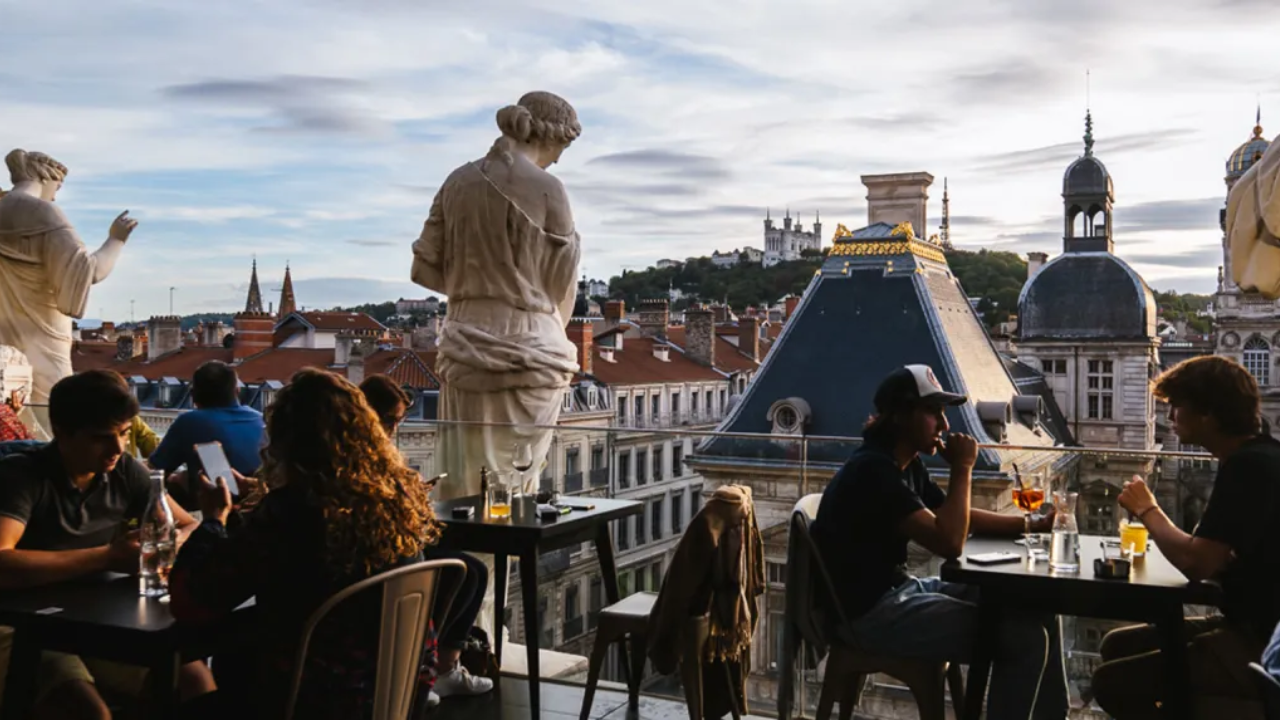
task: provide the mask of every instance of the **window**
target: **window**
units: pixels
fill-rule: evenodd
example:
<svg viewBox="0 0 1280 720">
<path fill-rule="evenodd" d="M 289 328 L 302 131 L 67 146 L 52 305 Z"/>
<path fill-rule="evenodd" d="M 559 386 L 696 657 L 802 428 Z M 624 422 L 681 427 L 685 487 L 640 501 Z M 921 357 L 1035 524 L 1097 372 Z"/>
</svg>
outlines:
<svg viewBox="0 0 1280 720">
<path fill-rule="evenodd" d="M 562 408 L 564 412 L 571 412 L 573 409 L 573 390 L 571 389 L 564 392 Z"/>
<path fill-rule="evenodd" d="M 631 534 L 630 530 L 631 518 L 623 518 L 618 521 L 617 532 L 617 547 L 619 551 L 625 551 L 631 548 L 630 538 Z"/>
<path fill-rule="evenodd" d="M 1259 337 L 1253 336 L 1244 344 L 1243 353 L 1243 363 L 1248 372 L 1253 375 L 1259 386 L 1269 385 L 1270 350 L 1266 341 Z"/>
<path fill-rule="evenodd" d="M 540 630 L 540 646 L 548 648 L 554 647 L 554 631 L 548 622 L 548 616 L 549 600 L 546 594 L 540 594 L 538 601 L 538 626 Z"/>
<path fill-rule="evenodd" d="M 640 449 L 636 451 L 636 485 L 644 485 L 647 481 L 648 465 L 648 451 L 644 449 Z"/>
<path fill-rule="evenodd" d="M 635 517 L 636 547 L 639 547 L 643 545 L 647 542 L 647 525 L 644 516 L 643 515 Z"/>
<path fill-rule="evenodd" d="M 643 425 L 645 405 L 644 404 L 644 396 L 637 396 L 634 401 L 635 419 L 637 425 Z"/>
<path fill-rule="evenodd" d="M 672 448 L 672 476 L 678 478 L 684 475 L 683 462 L 683 442 L 678 439 Z"/>
<path fill-rule="evenodd" d="M 771 587 L 783 587 L 785 584 L 785 564 L 780 562 L 766 561 L 767 571 L 767 578 L 768 582 Z"/>
<path fill-rule="evenodd" d="M 659 560 L 650 567 L 650 574 L 649 589 L 653 592 L 659 592 L 661 588 L 663 578 L 662 569 L 662 561 Z"/>
<path fill-rule="evenodd" d="M 651 508 L 650 521 L 652 532 L 652 539 L 655 541 L 661 540 L 663 533 L 663 521 L 664 501 L 661 497 L 653 501 Z"/>
<path fill-rule="evenodd" d="M 599 405 L 599 391 L 597 387 L 592 386 L 587 389 L 587 400 L 588 408 L 595 411 Z"/>
<path fill-rule="evenodd" d="M 698 404 L 699 394 L 696 390 L 690 392 L 690 413 L 692 416 L 696 416 L 698 412 Z"/>
<path fill-rule="evenodd" d="M 582 634 L 583 630 L 583 619 L 581 615 L 580 600 L 580 589 L 577 583 L 566 586 L 564 597 L 564 639 L 568 640 Z"/>
<path fill-rule="evenodd" d="M 681 491 L 671 496 L 671 526 L 673 535 L 679 535 L 683 529 L 683 508 L 684 492 Z"/>
<path fill-rule="evenodd" d="M 1066 375 L 1066 359 L 1046 359 L 1041 361 L 1042 371 L 1045 375 Z"/>
<path fill-rule="evenodd" d="M 653 457 L 650 477 L 653 482 L 660 482 L 665 478 L 664 453 L 662 446 L 656 446 L 653 450 Z"/>
<path fill-rule="evenodd" d="M 651 396 L 651 416 L 656 423 L 660 417 L 661 396 L 655 393 L 655 394 Z"/>
<path fill-rule="evenodd" d="M 631 456 L 630 451 L 623 451 L 619 453 L 617 460 L 618 484 L 620 488 L 627 488 L 630 484 L 630 474 Z"/>
<path fill-rule="evenodd" d="M 675 418 L 679 415 L 680 409 L 680 394 L 678 391 L 671 394 L 670 405 L 670 412 L 672 417 Z"/>
<path fill-rule="evenodd" d="M 706 411 L 709 416 L 714 414 L 712 391 L 708 390 L 704 395 L 705 402 L 704 403 Z M 720 390 L 721 398 L 721 409 L 724 405 L 724 398 L 725 390 Z"/>
<path fill-rule="evenodd" d="M 576 447 L 566 449 L 565 464 L 565 474 L 569 475 L 581 472 L 580 461 L 580 450 Z"/>
<path fill-rule="evenodd" d="M 587 631 L 594 630 L 597 625 L 599 612 L 602 608 L 604 598 L 603 594 L 602 579 L 600 576 L 595 576 L 590 579 L 589 588 L 589 602 L 587 618 Z"/>
<path fill-rule="evenodd" d="M 624 396 L 617 398 L 618 418 L 619 424 L 625 424 L 628 417 L 627 412 L 627 398 Z"/>
<path fill-rule="evenodd" d="M 1089 360 L 1087 378 L 1087 418 L 1108 420 L 1113 418 L 1114 384 L 1114 375 L 1113 362 L 1109 360 Z"/>
</svg>

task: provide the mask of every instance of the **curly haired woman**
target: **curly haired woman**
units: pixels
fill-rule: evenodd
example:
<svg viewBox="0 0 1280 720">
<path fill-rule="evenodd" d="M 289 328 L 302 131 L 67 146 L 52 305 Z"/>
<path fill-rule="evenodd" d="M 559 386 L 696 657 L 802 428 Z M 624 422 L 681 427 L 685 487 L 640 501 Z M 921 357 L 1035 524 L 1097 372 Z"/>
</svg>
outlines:
<svg viewBox="0 0 1280 720">
<path fill-rule="evenodd" d="M 419 474 L 406 466 L 359 389 L 336 374 L 305 368 L 282 390 L 266 413 L 268 443 L 260 475 L 270 490 L 230 534 L 225 527 L 232 506 L 225 482 L 204 483 L 200 501 L 205 520 L 181 549 L 170 578 L 171 610 L 180 621 L 206 621 L 226 615 L 250 597 L 256 598 L 258 643 L 241 657 L 219 656 L 215 664 L 219 688 L 216 705 L 267 718 L 281 717 L 287 698 L 294 655 L 303 623 L 324 600 L 350 584 L 395 567 L 422 560 L 424 549 L 438 540 L 439 528 Z M 381 593 L 375 588 L 338 607 L 314 633 L 294 718 L 362 718 L 371 715 L 380 619 Z"/>
</svg>

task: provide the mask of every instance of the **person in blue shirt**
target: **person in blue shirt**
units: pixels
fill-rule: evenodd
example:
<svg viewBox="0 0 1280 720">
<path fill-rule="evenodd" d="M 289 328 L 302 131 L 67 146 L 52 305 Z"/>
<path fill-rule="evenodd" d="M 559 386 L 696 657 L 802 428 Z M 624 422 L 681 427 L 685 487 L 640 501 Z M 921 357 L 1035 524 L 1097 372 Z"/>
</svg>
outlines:
<svg viewBox="0 0 1280 720">
<path fill-rule="evenodd" d="M 203 363 L 192 376 L 192 398 L 196 409 L 179 416 L 165 434 L 160 445 L 149 458 L 151 467 L 172 473 L 185 463 L 188 478 L 198 477 L 203 467 L 194 448 L 199 443 L 220 442 L 232 469 L 245 476 L 255 475 L 261 463 L 259 452 L 263 443 L 264 421 L 260 412 L 240 404 L 238 398 L 238 378 L 233 367 L 217 360 Z M 188 508 L 195 508 L 195 497 L 187 487 L 176 487 L 171 482 L 170 490 L 179 503 Z"/>
</svg>

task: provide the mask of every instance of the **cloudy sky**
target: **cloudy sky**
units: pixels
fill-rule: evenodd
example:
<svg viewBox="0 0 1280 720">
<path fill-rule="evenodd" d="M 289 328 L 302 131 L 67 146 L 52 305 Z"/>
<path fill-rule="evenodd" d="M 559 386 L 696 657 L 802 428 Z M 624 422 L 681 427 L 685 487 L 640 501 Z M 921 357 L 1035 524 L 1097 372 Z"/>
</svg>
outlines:
<svg viewBox="0 0 1280 720">
<path fill-rule="evenodd" d="M 437 186 L 454 166 L 483 155 L 496 134 L 494 111 L 532 89 L 554 90 L 576 104 L 585 132 L 555 169 L 568 187 L 584 245 L 584 272 L 595 277 L 760 241 L 764 208 L 790 208 L 808 224 L 820 209 L 828 237 L 837 224 L 864 225 L 865 205 L 859 174 L 924 170 L 937 176 L 929 215 L 933 233 L 940 215 L 941 178 L 950 178 L 954 240 L 964 247 L 1060 251 L 1062 170 L 1080 151 L 1088 68 L 1098 153 L 1115 178 L 1117 249 L 1158 289 L 1210 292 L 1221 255 L 1216 213 L 1224 201 L 1223 161 L 1250 134 L 1259 97 L 1266 128 L 1280 131 L 1280 18 L 1268 0 L 907 0 L 894 2 L 668 0 L 568 2 L 545 0 L 277 0 L 186 3 L 0 0 L 6 60 L 0 68 L 0 145 L 45 151 L 72 167 L 60 200 L 87 243 L 97 246 L 115 214 L 126 207 L 141 221 L 116 272 L 93 292 L 89 314 L 120 319 L 166 311 L 172 286 L 178 313 L 241 307 L 250 263 L 256 253 L 268 297 L 290 262 L 300 304 L 321 307 L 424 294 L 408 281 L 410 250 Z"/>
</svg>

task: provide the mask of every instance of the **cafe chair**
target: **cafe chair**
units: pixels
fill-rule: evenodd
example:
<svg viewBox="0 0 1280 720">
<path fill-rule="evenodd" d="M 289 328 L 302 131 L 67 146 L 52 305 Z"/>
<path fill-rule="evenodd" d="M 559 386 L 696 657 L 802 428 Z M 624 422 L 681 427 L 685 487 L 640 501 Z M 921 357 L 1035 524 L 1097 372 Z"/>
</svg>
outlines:
<svg viewBox="0 0 1280 720">
<path fill-rule="evenodd" d="M 588 720 L 602 668 L 610 648 L 617 643 L 625 653 L 629 642 L 628 708 L 638 712 L 640 683 L 643 679 L 646 656 L 648 621 L 658 595 L 650 592 L 639 592 L 601 610 L 598 615 L 595 643 L 589 661 L 589 667 L 580 720 Z M 709 635 L 709 616 L 689 617 L 680 664 L 680 673 L 691 718 L 701 718 L 703 691 L 702 660 Z M 740 714 L 736 708 L 730 711 L 734 720 L 740 720 Z"/>
<path fill-rule="evenodd" d="M 792 519 L 789 542 L 797 546 L 789 554 L 787 587 L 789 615 L 793 615 L 797 627 L 806 627 L 822 636 L 819 643 L 827 648 L 826 667 L 815 720 L 829 720 L 836 702 L 840 705 L 839 720 L 849 720 L 860 698 L 866 676 L 884 674 L 903 682 L 912 691 L 921 720 L 944 720 L 946 716 L 945 692 L 949 687 L 954 708 L 963 708 L 963 678 L 958 664 L 923 661 L 870 653 L 857 649 L 842 641 L 831 629 L 847 625 L 832 581 L 810 533 L 810 523 L 816 517 L 819 495 L 810 495 L 797 503 Z M 820 597 L 825 597 L 822 606 L 836 608 L 835 624 L 825 623 L 816 607 Z M 793 639 L 788 646 L 798 649 L 798 642 Z M 796 632 L 792 627 L 783 632 Z"/>
<path fill-rule="evenodd" d="M 363 590 L 380 586 L 383 593 L 372 720 L 406 720 L 411 712 L 418 682 L 421 651 L 437 592 L 446 592 L 446 609 L 451 606 L 461 582 L 442 585 L 440 581 L 445 570 L 457 570 L 459 579 L 465 578 L 466 566 L 461 560 L 445 559 L 417 563 L 388 571 L 353 584 L 332 596 L 311 615 L 304 627 L 295 663 L 285 720 L 292 720 L 303 677 L 310 639 L 315 630 L 331 611 Z"/>
<path fill-rule="evenodd" d="M 1249 670 L 1254 677 L 1257 688 L 1265 709 L 1265 716 L 1267 720 L 1280 720 L 1280 682 L 1258 663 L 1249 663 Z"/>
</svg>

